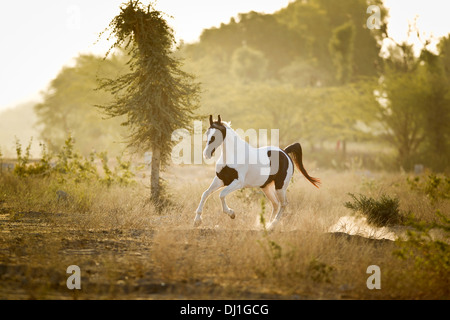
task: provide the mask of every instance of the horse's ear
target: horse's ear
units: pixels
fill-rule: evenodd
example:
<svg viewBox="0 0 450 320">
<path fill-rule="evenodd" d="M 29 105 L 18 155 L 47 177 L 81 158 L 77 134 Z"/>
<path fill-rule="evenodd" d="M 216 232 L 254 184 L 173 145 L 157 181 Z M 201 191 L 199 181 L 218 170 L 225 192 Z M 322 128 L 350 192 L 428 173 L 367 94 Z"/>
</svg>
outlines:
<svg viewBox="0 0 450 320">
<path fill-rule="evenodd" d="M 221 117 L 222 116 L 218 115 L 218 121 L 220 125 L 221 123 Z"/>
<path fill-rule="evenodd" d="M 214 116 L 210 115 L 209 120 L 211 127 L 213 123 L 213 117 Z"/>
</svg>

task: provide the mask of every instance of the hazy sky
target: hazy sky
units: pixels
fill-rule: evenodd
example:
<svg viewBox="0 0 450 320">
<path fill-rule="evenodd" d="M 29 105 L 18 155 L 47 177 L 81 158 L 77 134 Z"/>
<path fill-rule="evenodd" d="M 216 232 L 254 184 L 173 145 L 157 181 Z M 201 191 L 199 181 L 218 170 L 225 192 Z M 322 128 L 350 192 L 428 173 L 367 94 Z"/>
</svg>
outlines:
<svg viewBox="0 0 450 320">
<path fill-rule="evenodd" d="M 14 1 L 0 1 L 0 38 L 2 43 L 0 57 L 0 109 L 9 108 L 27 100 L 39 98 L 39 94 L 58 73 L 63 65 L 68 64 L 81 52 L 93 52 L 102 55 L 109 45 L 105 36 L 101 42 L 94 44 L 99 34 L 119 11 L 119 7 L 123 0 L 21 0 L 19 5 Z M 255 11 L 269 13 L 276 11 L 288 4 L 288 0 L 158 0 L 155 8 L 173 17 L 167 19 L 175 31 L 176 38 L 187 42 L 197 41 L 203 29 L 229 22 L 230 18 L 241 12 Z M 419 14 L 418 27 L 428 35 L 432 32 L 437 37 L 447 34 L 450 30 L 450 21 L 449 17 L 450 1 L 444 0 L 385 0 L 386 7 L 390 8 L 390 34 L 398 40 L 405 39 L 409 20 L 413 20 Z"/>
</svg>

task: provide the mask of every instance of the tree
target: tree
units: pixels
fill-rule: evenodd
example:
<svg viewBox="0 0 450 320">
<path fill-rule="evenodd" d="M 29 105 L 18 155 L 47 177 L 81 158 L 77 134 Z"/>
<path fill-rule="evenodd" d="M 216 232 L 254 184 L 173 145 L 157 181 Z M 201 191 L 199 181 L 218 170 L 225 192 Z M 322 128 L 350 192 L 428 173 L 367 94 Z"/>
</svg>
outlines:
<svg viewBox="0 0 450 320">
<path fill-rule="evenodd" d="M 439 52 L 439 56 L 447 78 L 450 82 L 450 34 L 449 34 L 445 37 L 441 38 L 441 39 L 438 45 Z"/>
<path fill-rule="evenodd" d="M 233 54 L 232 59 L 231 69 L 234 75 L 241 79 L 245 81 L 252 81 L 263 80 L 266 73 L 267 65 L 267 60 L 261 52 L 250 48 L 246 46 L 244 46 L 235 50 Z"/>
<path fill-rule="evenodd" d="M 397 149 L 399 165 L 408 170 L 418 161 L 437 171 L 445 170 L 448 165 L 448 156 L 450 152 L 449 138 L 450 134 L 448 123 L 450 119 L 450 101 L 449 84 L 445 68 L 445 44 L 446 38 L 442 38 L 440 45 L 440 54 L 436 55 L 427 49 L 428 41 L 424 42 L 424 46 L 419 57 L 414 56 L 412 45 L 405 43 L 398 43 L 390 49 L 390 55 L 385 64 L 385 70 L 379 92 L 381 98 L 378 112 L 380 121 L 385 126 L 385 136 L 392 145 Z"/>
<path fill-rule="evenodd" d="M 423 112 L 422 108 L 423 104 L 423 81 L 417 73 L 417 69 L 413 72 L 404 73 L 387 68 L 385 72 L 384 79 L 381 85 L 380 94 L 379 119 L 385 130 L 385 136 L 388 142 L 394 146 L 397 150 L 397 157 L 399 165 L 409 171 L 412 167 L 414 158 L 417 156 L 419 149 L 425 138 L 423 130 Z"/>
<path fill-rule="evenodd" d="M 123 46 L 130 54 L 129 64 L 131 72 L 115 79 L 102 80 L 101 88 L 112 92 L 116 97 L 111 104 L 99 107 L 110 117 L 126 116 L 126 121 L 122 123 L 130 129 L 128 140 L 130 147 L 152 149 L 151 176 L 151 198 L 156 205 L 161 203 L 160 172 L 161 166 L 168 162 L 174 142 L 170 138 L 175 129 L 190 127 L 195 119 L 194 110 L 198 108 L 198 99 L 199 85 L 194 82 L 193 76 L 181 70 L 181 61 L 173 56 L 173 52 L 175 41 L 172 29 L 168 25 L 161 12 L 153 9 L 151 5 L 144 7 L 140 1 L 130 1 L 121 7 L 121 12 L 110 22 L 109 29 L 116 40 L 111 49 Z"/>
<path fill-rule="evenodd" d="M 338 1 L 326 0 L 290 1 L 288 6 L 272 14 L 266 14 L 254 12 L 239 14 L 237 19 L 231 19 L 229 23 L 204 30 L 198 43 L 188 44 L 184 50 L 185 54 L 193 60 L 198 60 L 208 56 L 213 58 L 219 65 L 228 64 L 227 70 L 231 70 L 232 57 L 235 50 L 241 47 L 243 43 L 256 50 L 262 52 L 267 61 L 267 78 L 279 80 L 283 75 L 281 71 L 287 68 L 295 60 L 316 70 L 313 82 L 319 82 L 323 86 L 333 86 L 339 84 L 335 79 L 335 68 L 333 64 L 334 52 L 329 51 L 329 43 L 335 29 L 347 24 L 354 25 L 352 32 L 352 47 L 348 52 L 355 52 L 347 62 L 348 70 L 352 71 L 352 81 L 357 80 L 361 77 L 370 77 L 377 76 L 379 72 L 378 68 L 382 60 L 379 55 L 385 29 L 387 13 L 381 0 L 344 0 Z M 380 9 L 381 14 L 380 29 L 369 30 L 365 25 L 369 15 L 365 13 L 369 5 L 377 5 Z"/>
<path fill-rule="evenodd" d="M 354 40 L 355 28 L 353 23 L 348 22 L 333 30 L 332 38 L 330 39 L 329 46 L 330 53 L 333 58 L 334 65 L 336 69 L 336 78 L 342 85 L 350 81 L 352 76 L 353 70 L 353 60 Z"/>
<path fill-rule="evenodd" d="M 379 56 L 381 46 L 387 24 L 387 10 L 384 6 L 382 0 L 343 0 L 339 1 L 325 0 L 312 0 L 307 2 L 317 3 L 326 13 L 329 23 L 329 30 L 332 31 L 348 22 L 354 25 L 354 54 L 352 60 L 352 70 L 354 78 L 359 77 L 364 77 L 377 76 L 379 71 L 377 66 L 382 62 Z M 369 30 L 366 26 L 366 22 L 370 14 L 364 14 L 369 5 L 375 5 L 379 7 L 381 14 L 380 29 Z M 295 2 L 304 2 L 298 0 Z"/>
<path fill-rule="evenodd" d="M 424 62 L 422 70 L 425 85 L 424 87 L 423 100 L 426 104 L 423 109 L 427 111 L 424 113 L 423 122 L 424 130 L 426 133 L 426 146 L 425 150 L 430 166 L 437 171 L 444 171 L 448 165 L 448 157 L 450 154 L 450 125 L 450 82 L 446 74 L 444 64 L 444 54 L 441 58 L 425 48 L 421 52 L 420 60 Z"/>
<path fill-rule="evenodd" d="M 127 70 L 123 54 L 117 54 L 108 59 L 91 55 L 82 55 L 77 57 L 73 66 L 63 68 L 51 82 L 48 89 L 44 93 L 43 103 L 37 104 L 34 108 L 38 121 L 40 137 L 52 151 L 57 151 L 62 147 L 69 134 L 73 134 L 76 140 L 76 146 L 84 155 L 88 155 L 93 149 L 106 149 L 110 152 L 117 153 L 122 151 L 123 147 L 114 142 L 120 141 L 124 130 L 116 130 L 120 123 L 120 119 L 113 119 L 106 121 L 101 121 L 102 114 L 97 110 L 93 108 L 93 105 L 110 103 L 113 97 L 110 93 L 96 90 L 98 86 L 97 77 L 111 77 L 123 73 Z"/>
</svg>

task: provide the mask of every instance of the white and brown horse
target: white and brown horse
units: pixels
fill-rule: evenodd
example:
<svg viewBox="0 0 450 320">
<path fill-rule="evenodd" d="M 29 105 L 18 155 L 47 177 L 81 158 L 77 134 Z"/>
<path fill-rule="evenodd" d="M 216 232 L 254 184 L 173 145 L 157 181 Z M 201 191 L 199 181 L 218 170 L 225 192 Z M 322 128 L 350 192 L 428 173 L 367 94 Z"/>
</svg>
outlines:
<svg viewBox="0 0 450 320">
<path fill-rule="evenodd" d="M 206 159 L 210 159 L 217 148 L 222 147 L 222 152 L 216 163 L 216 175 L 210 186 L 203 194 L 197 209 L 194 221 L 195 226 L 200 226 L 203 207 L 208 197 L 217 190 L 223 188 L 220 195 L 223 211 L 233 219 L 236 217 L 234 211 L 228 207 L 225 199 L 228 194 L 241 188 L 260 187 L 272 204 L 272 213 L 275 217 L 268 227 L 272 230 L 279 221 L 282 214 L 287 204 L 286 191 L 294 171 L 294 164 L 300 171 L 314 186 L 319 187 L 320 180 L 309 175 L 302 164 L 302 150 L 299 143 L 294 143 L 283 150 L 277 147 L 270 146 L 258 148 L 254 148 L 238 136 L 228 123 L 222 122 L 219 114 L 218 121 L 213 121 L 212 114 L 209 119 L 210 127 L 206 132 L 207 138 L 207 144 L 204 150 L 203 154 Z"/>
</svg>

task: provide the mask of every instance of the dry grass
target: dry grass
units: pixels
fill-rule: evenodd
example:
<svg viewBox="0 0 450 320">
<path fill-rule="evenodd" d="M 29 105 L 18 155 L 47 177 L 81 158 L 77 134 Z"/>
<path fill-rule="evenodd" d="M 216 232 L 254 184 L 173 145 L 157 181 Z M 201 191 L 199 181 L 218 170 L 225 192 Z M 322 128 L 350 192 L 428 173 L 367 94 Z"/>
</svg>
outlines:
<svg viewBox="0 0 450 320">
<path fill-rule="evenodd" d="M 406 176 L 395 174 L 321 171 L 310 173 L 321 178 L 323 187 L 318 190 L 297 173 L 288 190 L 289 206 L 278 231 L 266 233 L 260 223 L 260 214 L 264 211 L 267 220 L 270 215 L 270 204 L 265 200 L 265 210 L 262 204 L 264 196 L 258 189 L 237 191 L 228 198 L 228 205 L 236 211 L 236 219 L 232 220 L 222 213 L 218 195 L 213 195 L 204 207 L 202 227 L 193 229 L 194 213 L 201 195 L 214 175 L 213 167 L 176 167 L 166 172 L 164 177 L 169 182 L 171 198 L 174 204 L 158 214 L 146 200 L 149 192 L 142 182 L 130 187 L 106 187 L 100 184 L 66 184 L 63 190 L 69 194 L 68 200 L 57 200 L 56 193 L 62 186 L 51 179 L 33 179 L 21 180 L 9 175 L 1 175 L 0 210 L 0 298 L 77 299 L 101 298 L 216 299 L 222 298 L 243 299 L 445 299 L 449 299 L 448 278 L 429 280 L 426 274 L 420 273 L 412 260 L 402 260 L 393 255 L 398 246 L 392 241 L 329 233 L 331 227 L 341 218 L 352 214 L 342 203 L 349 200 L 347 193 L 363 193 L 369 196 L 376 196 L 384 193 L 399 197 L 402 212 L 412 211 L 424 221 L 434 221 L 436 208 L 448 216 L 449 200 L 432 203 L 422 196 L 411 191 L 405 183 Z M 65 284 L 67 277 L 66 268 L 73 264 L 80 266 L 82 273 L 82 290 L 68 290 Z M 369 290 L 365 283 L 369 276 L 366 272 L 368 265 L 378 265 L 381 269 L 381 290 Z"/>
</svg>

